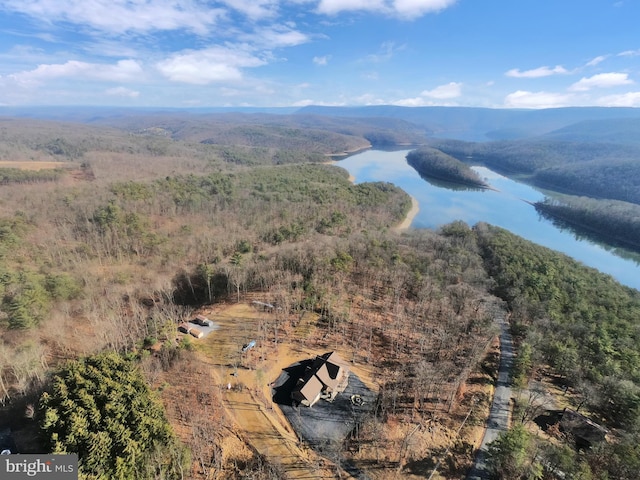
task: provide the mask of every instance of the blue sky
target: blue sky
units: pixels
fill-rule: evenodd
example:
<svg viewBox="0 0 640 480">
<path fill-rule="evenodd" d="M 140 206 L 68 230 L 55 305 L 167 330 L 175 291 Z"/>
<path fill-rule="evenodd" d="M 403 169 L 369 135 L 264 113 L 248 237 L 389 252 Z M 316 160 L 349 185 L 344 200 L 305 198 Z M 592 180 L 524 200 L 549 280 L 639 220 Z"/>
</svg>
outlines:
<svg viewBox="0 0 640 480">
<path fill-rule="evenodd" d="M 0 105 L 95 105 L 187 107 L 242 106 L 364 105 L 392 104 L 410 106 L 436 105 L 526 108 L 596 105 L 640 107 L 640 2 L 636 0 L 228 0 L 216 1 L 182 0 L 0 0 Z"/>
</svg>

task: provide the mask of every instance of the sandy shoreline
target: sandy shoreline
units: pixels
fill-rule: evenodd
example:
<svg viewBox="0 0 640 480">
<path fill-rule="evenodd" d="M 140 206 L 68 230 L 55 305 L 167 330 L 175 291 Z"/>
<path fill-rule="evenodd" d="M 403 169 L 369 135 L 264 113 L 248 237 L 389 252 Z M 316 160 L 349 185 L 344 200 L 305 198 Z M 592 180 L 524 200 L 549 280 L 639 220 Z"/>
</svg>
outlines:
<svg viewBox="0 0 640 480">
<path fill-rule="evenodd" d="M 400 224 L 395 227 L 395 230 L 404 230 L 408 229 L 419 212 L 419 204 L 417 200 L 411 195 L 411 203 L 412 205 L 404 220 Z"/>
</svg>

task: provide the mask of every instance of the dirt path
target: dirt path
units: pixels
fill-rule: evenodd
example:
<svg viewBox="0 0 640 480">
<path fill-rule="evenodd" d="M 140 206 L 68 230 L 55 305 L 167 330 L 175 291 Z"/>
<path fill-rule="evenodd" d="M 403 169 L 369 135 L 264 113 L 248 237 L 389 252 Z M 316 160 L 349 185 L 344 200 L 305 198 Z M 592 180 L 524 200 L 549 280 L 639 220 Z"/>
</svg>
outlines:
<svg viewBox="0 0 640 480">
<path fill-rule="evenodd" d="M 312 451 L 302 446 L 277 406 L 272 405 L 269 383 L 275 379 L 281 369 L 300 359 L 305 353 L 299 349 L 294 350 L 289 342 L 277 346 L 257 344 L 255 348 L 245 353 L 241 351 L 243 345 L 258 338 L 258 334 L 265 324 L 268 314 L 245 304 L 237 304 L 215 311 L 203 312 L 220 327 L 197 345 L 202 360 L 210 366 L 212 379 L 223 391 L 224 405 L 229 417 L 238 426 L 237 430 L 255 449 L 272 463 L 281 466 L 288 479 L 323 479 L 335 477 L 335 472 L 327 462 Z"/>
</svg>

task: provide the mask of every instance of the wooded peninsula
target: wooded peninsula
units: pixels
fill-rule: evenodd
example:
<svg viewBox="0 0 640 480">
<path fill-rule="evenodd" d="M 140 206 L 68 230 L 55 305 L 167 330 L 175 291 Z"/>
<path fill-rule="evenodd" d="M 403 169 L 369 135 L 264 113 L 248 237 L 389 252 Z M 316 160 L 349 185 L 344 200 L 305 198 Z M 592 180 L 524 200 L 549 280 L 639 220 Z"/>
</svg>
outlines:
<svg viewBox="0 0 640 480">
<path fill-rule="evenodd" d="M 407 162 L 423 177 L 436 179 L 473 187 L 488 188 L 487 183 L 482 180 L 479 175 L 466 164 L 434 148 L 423 147 L 412 151 L 407 155 Z"/>
</svg>

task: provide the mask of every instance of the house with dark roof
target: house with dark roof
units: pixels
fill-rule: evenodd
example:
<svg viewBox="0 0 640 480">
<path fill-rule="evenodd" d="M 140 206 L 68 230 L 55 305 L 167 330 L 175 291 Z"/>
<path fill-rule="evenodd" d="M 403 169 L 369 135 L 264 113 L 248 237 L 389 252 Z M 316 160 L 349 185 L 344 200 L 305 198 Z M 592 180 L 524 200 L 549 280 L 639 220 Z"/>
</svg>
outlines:
<svg viewBox="0 0 640 480">
<path fill-rule="evenodd" d="M 337 395 L 345 390 L 348 384 L 349 368 L 342 358 L 335 352 L 328 352 L 315 358 L 311 365 L 306 369 L 304 374 L 298 381 L 296 386 L 291 393 L 291 398 L 295 401 L 299 403 L 310 407 L 322 398 L 332 402 Z"/>
</svg>

